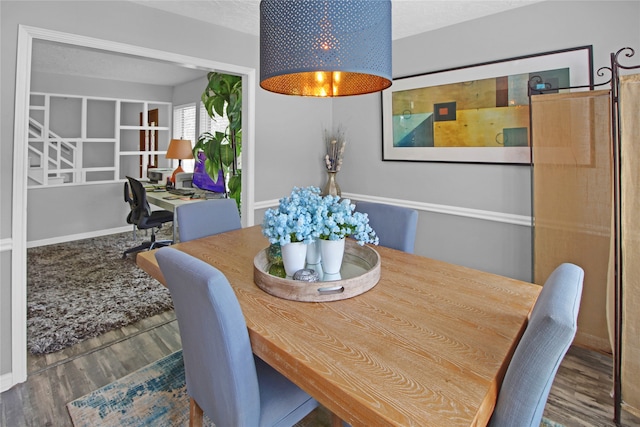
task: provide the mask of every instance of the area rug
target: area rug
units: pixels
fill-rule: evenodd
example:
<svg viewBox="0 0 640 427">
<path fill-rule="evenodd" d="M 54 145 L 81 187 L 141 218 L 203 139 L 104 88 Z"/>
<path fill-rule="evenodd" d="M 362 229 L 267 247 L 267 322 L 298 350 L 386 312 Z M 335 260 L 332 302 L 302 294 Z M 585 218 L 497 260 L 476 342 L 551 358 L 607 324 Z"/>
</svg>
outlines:
<svg viewBox="0 0 640 427">
<path fill-rule="evenodd" d="M 173 308 L 169 292 L 166 288 L 135 265 L 135 255 L 122 259 L 123 251 L 140 243 L 145 237 L 140 230 L 140 237 L 135 241 L 131 232 L 27 249 L 27 345 L 31 354 L 44 354 L 58 351 L 84 340 L 130 324 Z M 167 227 L 160 236 L 171 236 L 171 227 Z"/>
<path fill-rule="evenodd" d="M 186 392 L 182 351 L 180 350 L 89 394 L 71 402 L 67 405 L 74 427 L 114 427 L 153 426 L 165 427 L 188 426 L 189 416 L 189 398 Z M 330 413 L 321 406 L 298 423 L 294 427 L 330 427 Z M 540 427 L 563 427 L 563 425 L 544 419 Z M 215 426 L 205 415 L 203 426 L 208 427 Z"/>
<path fill-rule="evenodd" d="M 71 402 L 67 405 L 74 427 L 124 427 L 143 426 L 166 427 L 189 426 L 189 398 L 186 391 L 182 351 L 178 351 L 87 395 Z M 329 413 L 323 408 L 318 408 L 298 423 L 295 427 L 328 427 L 330 423 Z M 214 427 L 213 423 L 205 414 L 203 426 Z"/>
<path fill-rule="evenodd" d="M 541 422 L 540 427 L 564 427 L 564 425 L 555 422 L 547 419 L 545 418 L 543 418 Z"/>
</svg>

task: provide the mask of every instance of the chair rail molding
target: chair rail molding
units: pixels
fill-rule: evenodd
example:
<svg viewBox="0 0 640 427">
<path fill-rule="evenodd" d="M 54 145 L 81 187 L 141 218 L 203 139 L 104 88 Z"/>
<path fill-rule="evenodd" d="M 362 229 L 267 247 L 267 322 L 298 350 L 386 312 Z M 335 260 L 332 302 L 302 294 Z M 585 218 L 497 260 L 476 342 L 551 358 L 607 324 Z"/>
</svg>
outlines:
<svg viewBox="0 0 640 427">
<path fill-rule="evenodd" d="M 13 243 L 11 238 L 3 238 L 5 239 L 0 239 L 0 252 L 11 251 L 13 247 Z"/>
<path fill-rule="evenodd" d="M 168 62 L 178 65 L 241 75 L 243 87 L 243 119 L 244 171 L 242 178 L 244 220 L 245 224 L 253 224 L 254 213 L 255 175 L 254 170 L 256 78 L 256 69 L 207 59 L 107 40 L 24 25 L 19 25 L 16 62 L 13 179 L 11 250 L 12 254 L 11 289 L 11 369 L 9 381 L 0 383 L 0 392 L 27 379 L 26 310 L 27 298 L 26 294 L 27 204 L 27 190 L 28 128 L 32 46 L 34 40 L 45 40 L 73 45 Z"/>
<path fill-rule="evenodd" d="M 451 215 L 497 222 L 530 227 L 532 226 L 532 217 L 530 216 L 483 210 L 461 207 L 398 199 L 343 192 L 341 196 L 357 201 L 365 201 L 382 203 L 415 209 L 419 211 Z M 265 209 L 277 206 L 279 202 L 278 199 L 255 202 L 254 207 L 256 210 L 261 209 Z"/>
</svg>

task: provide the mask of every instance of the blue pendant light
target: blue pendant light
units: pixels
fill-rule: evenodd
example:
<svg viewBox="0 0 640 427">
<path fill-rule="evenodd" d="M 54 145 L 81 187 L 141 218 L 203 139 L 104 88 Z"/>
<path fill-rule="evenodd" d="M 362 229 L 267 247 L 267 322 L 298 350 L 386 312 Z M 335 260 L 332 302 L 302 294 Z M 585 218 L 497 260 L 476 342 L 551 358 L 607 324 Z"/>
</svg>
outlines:
<svg viewBox="0 0 640 427">
<path fill-rule="evenodd" d="M 260 86 L 268 91 L 291 95 L 329 97 L 356 95 L 380 91 L 389 87 L 392 79 L 391 64 L 391 0 L 262 0 L 260 4 Z"/>
</svg>

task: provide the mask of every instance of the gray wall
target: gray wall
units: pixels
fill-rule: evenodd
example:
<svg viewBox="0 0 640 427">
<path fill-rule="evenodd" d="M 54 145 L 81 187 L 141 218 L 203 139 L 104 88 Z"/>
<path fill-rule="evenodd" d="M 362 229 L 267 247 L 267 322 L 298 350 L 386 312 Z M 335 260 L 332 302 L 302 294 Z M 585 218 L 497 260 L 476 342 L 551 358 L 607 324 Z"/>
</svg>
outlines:
<svg viewBox="0 0 640 427">
<path fill-rule="evenodd" d="M 2 0 L 0 4 L 1 57 L 0 86 L 2 97 L 0 101 L 0 191 L 0 234 L 3 262 L 7 259 L 12 244 L 11 239 L 13 137 L 16 61 L 18 24 L 26 25 L 77 34 L 253 68 L 258 69 L 258 38 L 212 25 L 163 12 L 132 3 L 115 1 L 69 2 L 59 1 L 27 2 Z M 258 90 L 256 94 L 256 180 L 259 184 L 256 189 L 256 200 L 276 198 L 289 191 L 293 185 L 309 185 L 321 179 L 321 165 L 318 159 L 322 148 L 320 142 L 320 123 L 331 123 L 331 100 L 295 100 Z M 3 310 L 0 316 L 0 375 L 10 372 L 11 356 L 11 310 L 4 310 L 5 302 L 11 301 L 11 271 L 2 261 L 0 275 L 0 298 Z M 107 192 L 115 197 L 122 190 L 119 186 Z M 64 227 L 55 223 L 58 218 L 48 222 L 52 228 Z M 29 198 L 29 209 L 36 203 Z M 317 148 L 309 150 L 309 144 L 315 144 Z M 90 205 L 80 206 L 90 212 Z"/>
<path fill-rule="evenodd" d="M 167 102 L 171 102 L 173 94 L 173 87 L 150 84 L 136 83 L 85 77 L 39 72 L 32 72 L 31 79 L 31 91 L 74 95 L 113 98 Z"/>
<path fill-rule="evenodd" d="M 185 104 L 194 103 L 194 101 L 198 107 L 202 93 L 207 85 L 207 80 L 206 76 L 202 77 L 174 87 L 172 99 L 173 105 L 177 106 Z"/>
<path fill-rule="evenodd" d="M 32 188 L 28 190 L 27 213 L 27 241 L 31 242 L 116 228 L 126 226 L 126 217 L 130 207 L 124 202 L 121 183 L 75 185 L 47 188 Z M 112 81 L 108 80 L 38 72 L 32 74 L 31 85 L 32 92 L 37 92 L 150 101 L 171 102 L 173 95 L 173 87 Z M 79 119 L 78 115 L 73 115 L 72 119 Z"/>
<path fill-rule="evenodd" d="M 11 253 L 8 251 L 2 251 L 0 254 L 0 261 L 1 285 L 2 285 L 0 301 L 0 336 L 1 340 L 0 351 L 0 375 L 10 372 L 11 368 L 10 364 L 11 358 L 10 329 L 12 320 L 11 315 L 10 281 L 11 279 Z"/>
<path fill-rule="evenodd" d="M 530 182 L 528 167 L 456 164 L 381 162 L 381 111 L 379 94 L 331 100 L 280 96 L 258 89 L 256 95 L 255 202 L 280 198 L 294 186 L 324 185 L 325 176 L 321 160 L 323 151 L 322 129 L 342 122 L 347 129 L 349 142 L 343 169 L 338 178 L 343 190 L 349 193 L 526 215 L 530 214 Z M 125 2 L 16 2 L 3 0 L 0 5 L 2 56 L 1 61 L 0 167 L 0 239 L 11 240 L 11 196 L 16 42 L 18 23 L 116 41 L 251 67 L 258 68 L 258 38 Z M 519 9 L 393 42 L 395 77 L 593 43 L 596 67 L 608 64 L 608 54 L 624 46 L 640 47 L 640 3 L 599 1 L 541 2 Z M 416 252 L 518 278 L 530 278 L 530 230 L 526 227 L 425 212 L 421 212 Z M 3 310 L 0 319 L 0 375 L 10 370 L 10 315 L 4 309 L 10 296 L 11 278 L 4 252 L 0 275 L 0 298 Z"/>
<path fill-rule="evenodd" d="M 393 77 L 401 77 L 523 55 L 593 44 L 595 69 L 609 65 L 609 53 L 629 45 L 640 52 L 640 3 L 600 1 L 546 1 L 492 16 L 394 41 L 393 46 Z M 379 95 L 367 95 L 335 100 L 333 107 L 334 123 L 343 122 L 349 131 L 349 142 L 339 182 L 343 191 L 353 193 L 520 215 L 531 215 L 530 168 L 526 166 L 441 163 L 386 162 L 381 160 L 381 99 Z M 531 280 L 531 231 L 528 227 L 421 211 L 416 253 L 525 280 Z"/>
<path fill-rule="evenodd" d="M 529 54 L 593 44 L 595 69 L 609 65 L 609 53 L 628 45 L 640 52 L 640 2 L 556 2 L 539 3 L 497 15 L 423 34 L 394 42 L 394 76 L 404 76 Z M 357 153 L 358 166 L 354 168 L 349 157 L 339 179 L 342 188 L 354 193 L 412 200 L 418 203 L 430 203 L 510 214 L 530 215 L 531 207 L 530 168 L 525 166 L 513 166 L 431 163 L 381 162 L 380 96 L 369 99 L 356 97 L 334 103 L 334 120 L 346 120 L 352 135 L 349 153 Z M 421 211 L 416 253 L 520 279 L 532 280 L 531 232 L 530 227 Z M 580 324 L 577 343 L 608 352 L 608 337 L 601 335 L 607 325 Z M 606 295 L 603 289 L 585 289 L 585 316 L 605 320 L 606 304 L 602 298 Z M 640 64 L 639 55 L 629 64 Z M 546 278 L 535 278 L 541 284 Z"/>
</svg>

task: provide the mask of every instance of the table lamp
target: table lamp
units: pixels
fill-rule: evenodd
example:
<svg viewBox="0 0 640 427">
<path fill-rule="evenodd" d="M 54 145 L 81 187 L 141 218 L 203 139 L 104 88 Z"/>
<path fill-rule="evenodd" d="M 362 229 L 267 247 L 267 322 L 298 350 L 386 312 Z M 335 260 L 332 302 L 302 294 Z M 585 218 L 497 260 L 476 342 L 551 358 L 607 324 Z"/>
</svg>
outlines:
<svg viewBox="0 0 640 427">
<path fill-rule="evenodd" d="M 178 159 L 178 166 L 172 174 L 171 180 L 175 185 L 175 180 L 176 174 L 184 171 L 181 165 L 181 161 L 184 159 L 193 159 L 192 146 L 190 140 L 180 139 L 172 139 L 169 144 L 165 157 L 168 159 Z"/>
</svg>

